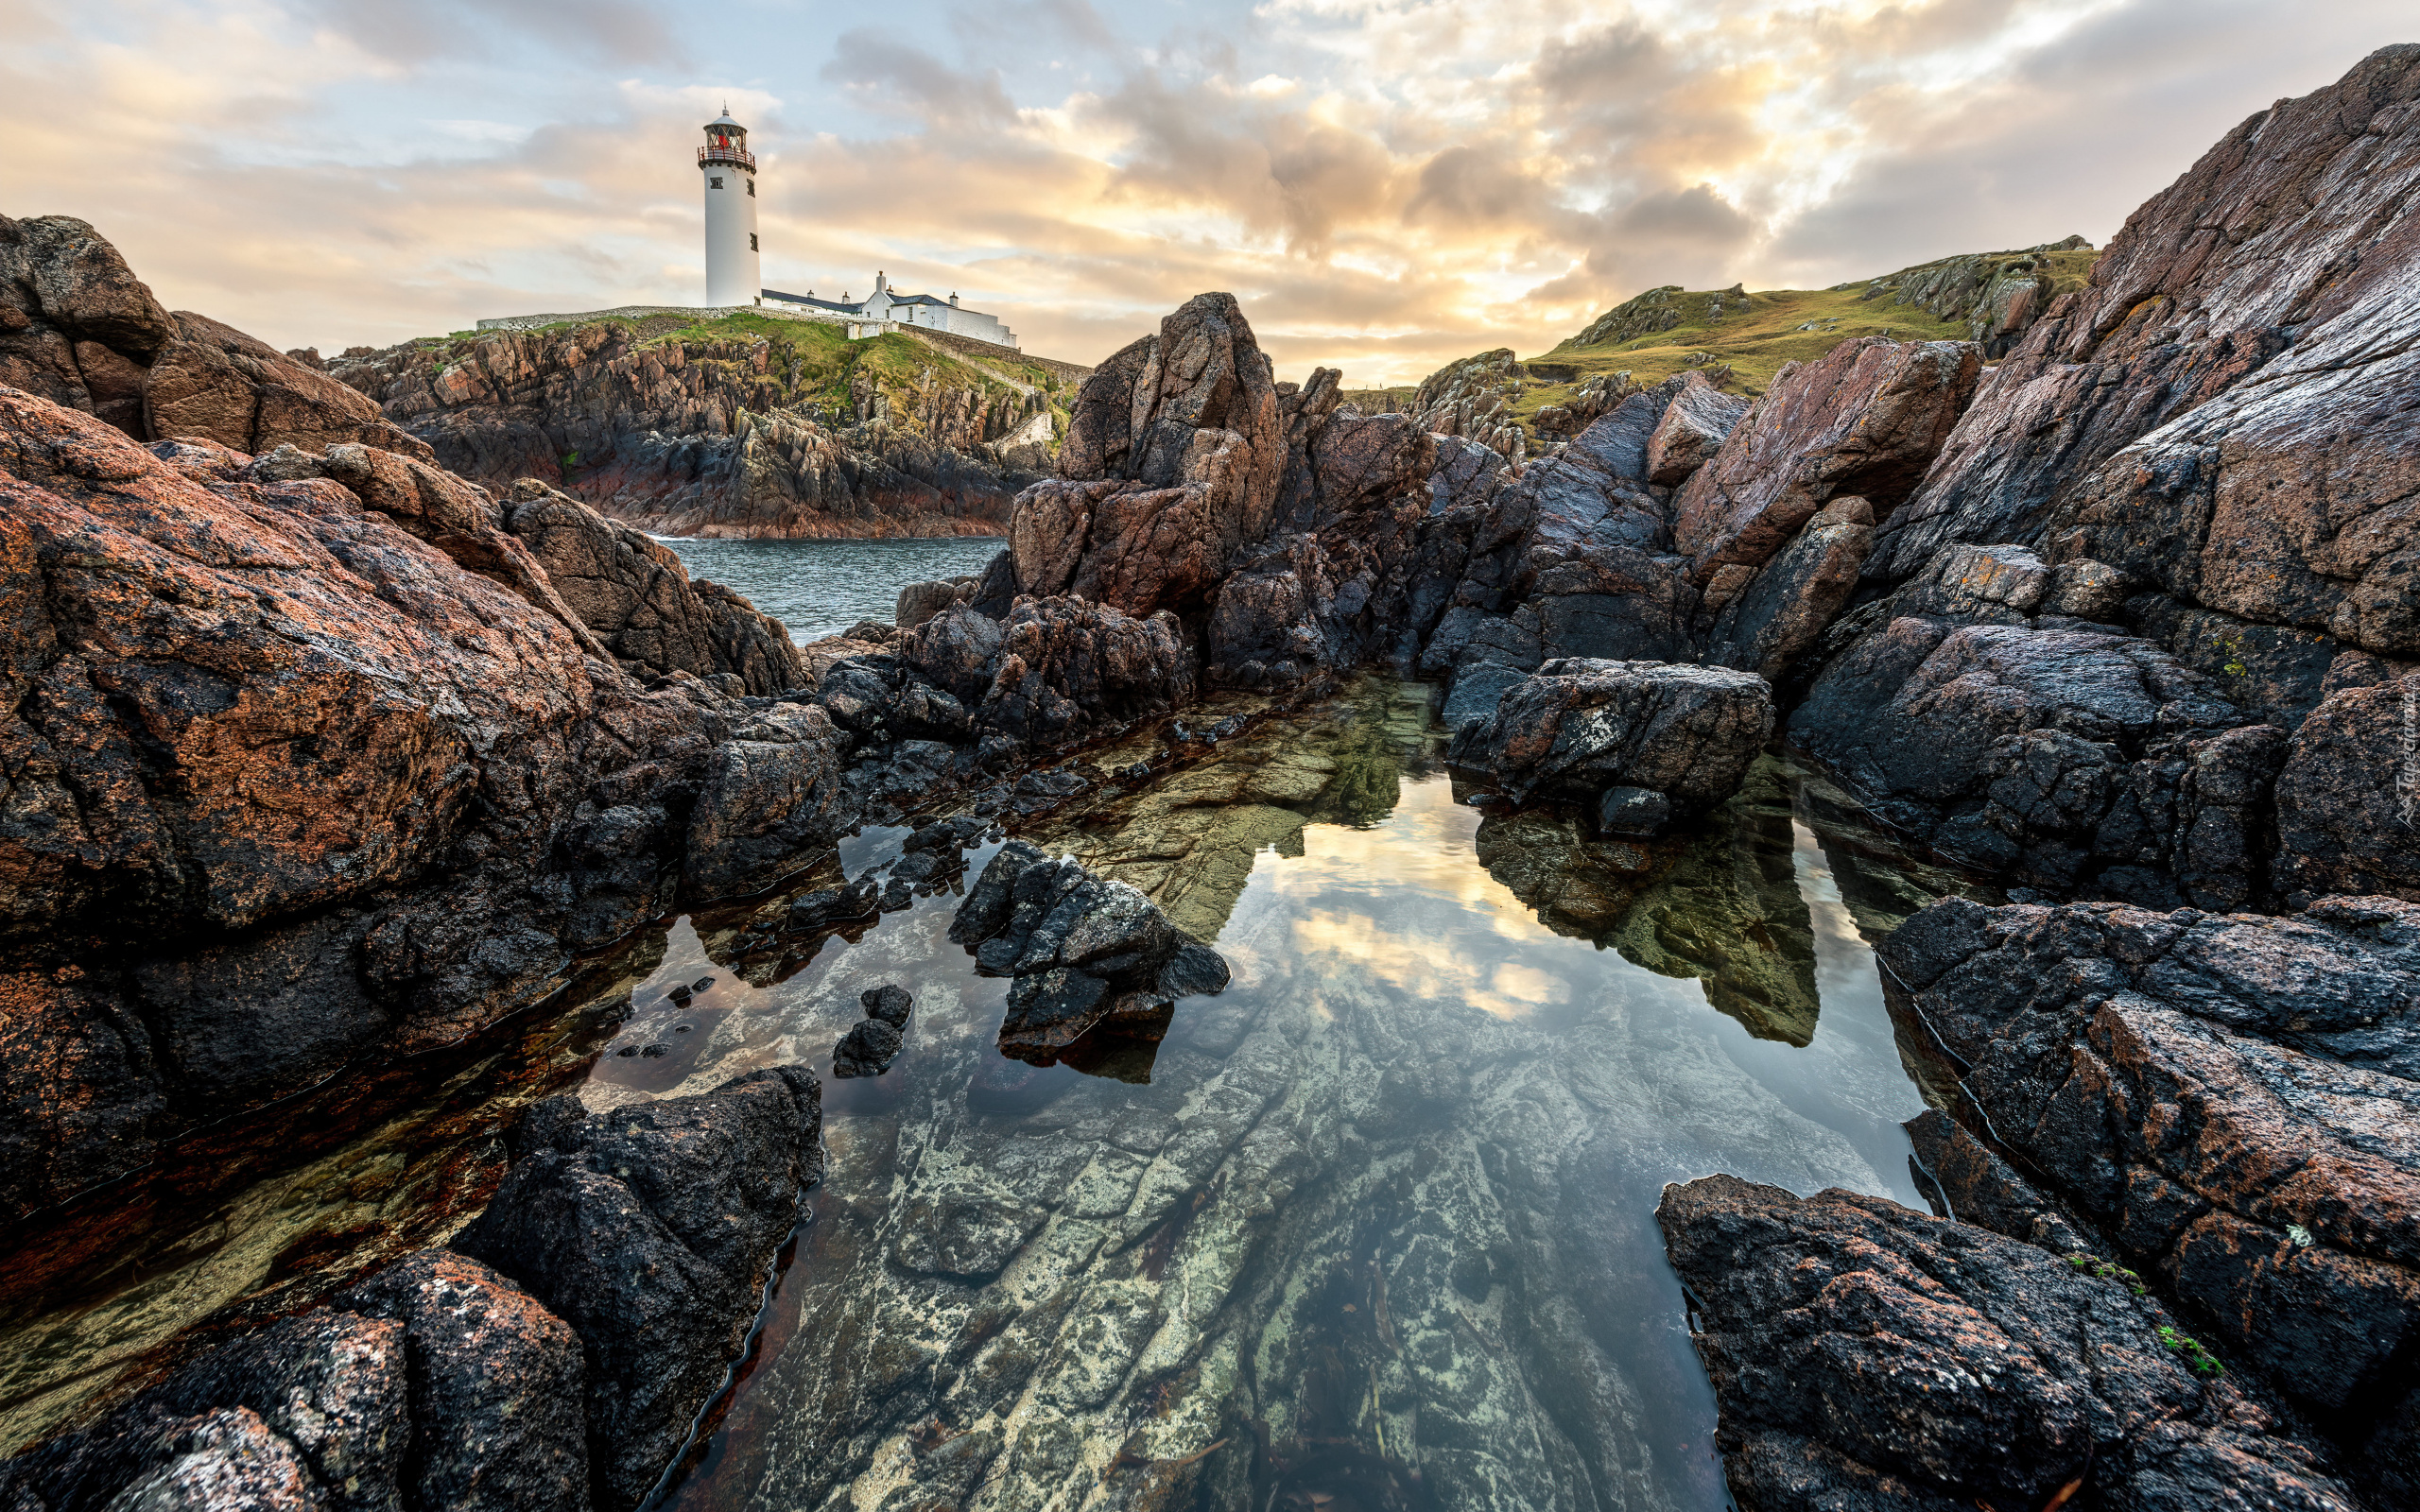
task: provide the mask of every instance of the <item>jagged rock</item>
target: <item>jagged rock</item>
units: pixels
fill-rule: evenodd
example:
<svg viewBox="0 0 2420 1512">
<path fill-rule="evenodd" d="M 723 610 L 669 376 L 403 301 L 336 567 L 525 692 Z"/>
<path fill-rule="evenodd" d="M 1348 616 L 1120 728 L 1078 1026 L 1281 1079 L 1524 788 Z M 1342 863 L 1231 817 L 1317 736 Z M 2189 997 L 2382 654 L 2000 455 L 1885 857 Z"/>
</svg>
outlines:
<svg viewBox="0 0 2420 1512">
<path fill-rule="evenodd" d="M 1526 430 L 1511 417 L 1510 410 L 1527 386 L 1522 369 L 1511 348 L 1495 350 L 1445 365 L 1422 382 L 1409 405 L 1409 418 L 1423 432 L 1443 437 L 1467 438 L 1518 464 L 1527 458 Z"/>
<path fill-rule="evenodd" d="M 406 1507 L 473 1512 L 583 1512 L 589 1505 L 588 1448 L 584 1427 L 585 1378 L 579 1341 L 569 1326 L 486 1265 L 448 1250 L 424 1250 L 388 1267 L 340 1295 L 337 1305 L 354 1314 L 399 1321 L 409 1389 L 410 1440 L 404 1456 L 403 1499 Z"/>
<path fill-rule="evenodd" d="M 903 1040 L 902 1025 L 878 1018 L 868 1018 L 852 1026 L 835 1046 L 832 1055 L 832 1074 L 837 1078 L 852 1078 L 879 1075 L 888 1070 L 900 1051 Z"/>
<path fill-rule="evenodd" d="M 758 1308 L 759 1288 L 775 1250 L 797 1222 L 800 1189 L 821 1175 L 821 1085 L 804 1067 L 784 1066 L 743 1075 L 710 1093 L 632 1106 L 581 1118 L 549 1117 L 482 1213 L 453 1246 L 509 1278 L 579 1333 L 587 1366 L 587 1418 L 596 1482 L 608 1507 L 635 1507 L 686 1437 L 691 1419 L 718 1383 Z"/>
<path fill-rule="evenodd" d="M 1867 576 L 1895 580 L 1916 573 L 1944 541 L 2046 543 L 2045 556 L 2085 555 L 2145 581 L 2184 604 L 2233 617 L 2237 635 L 2262 626 L 2296 626 L 2388 656 L 2420 650 L 2404 483 L 2414 456 L 2411 281 L 2419 252 L 2408 236 L 2378 237 L 2420 161 L 2420 47 L 2383 47 L 2329 87 L 2255 113 L 2131 217 L 2093 268 L 2089 287 L 2062 297 L 1987 379 L 1920 493 L 1886 523 Z"/>
<path fill-rule="evenodd" d="M 1939 1216 L 1980 1227 L 2063 1256 L 2092 1251 L 2097 1246 L 2075 1222 L 2016 1173 L 2000 1156 L 1936 1108 L 1904 1124 L 1911 1145 L 1911 1167 Z"/>
<path fill-rule="evenodd" d="M 1692 1330 L 1717 1393 L 1728 1483 L 1744 1512 L 1774 1512 L 1811 1505 L 1941 1509 L 1974 1503 L 2044 1505 L 2076 1484 L 2099 1504 L 2128 1508 L 2203 1506 L 2352 1509 L 2360 1503 L 2227 1380 L 2201 1380 L 2162 1339 L 2165 1315 L 2120 1282 L 1986 1230 L 1914 1213 L 1886 1199 L 1833 1189 L 1805 1200 L 1778 1188 L 1719 1175 L 1667 1188 L 1657 1212 L 1669 1257 L 1693 1299 Z"/>
<path fill-rule="evenodd" d="M 1813 516 L 1797 537 L 1759 569 L 1726 563 L 1707 588 L 1706 605 L 1720 610 L 1708 639 L 1704 658 L 1709 663 L 1741 667 L 1778 682 L 1802 655 L 1812 647 L 1857 590 L 1858 573 L 1872 546 L 1874 513 L 1866 499 L 1852 494 L 1833 499 Z M 1720 606 L 1714 602 L 1718 586 L 1724 594 Z"/>
<path fill-rule="evenodd" d="M 903 631 L 915 628 L 962 598 L 971 597 L 976 579 L 965 579 L 926 581 L 908 584 L 898 590 L 893 623 Z"/>
<path fill-rule="evenodd" d="M 193 436 L 251 455 L 290 442 L 312 452 L 333 442 L 362 442 L 424 460 L 431 455 L 421 442 L 385 421 L 376 405 L 328 376 L 241 333 L 189 312 L 166 313 L 111 245 L 87 223 L 63 215 L 16 221 L 0 216 L 0 383 L 102 419 L 138 440 Z"/>
<path fill-rule="evenodd" d="M 1644 460 L 1646 481 L 1667 487 L 1679 485 L 1713 456 L 1752 404 L 1748 398 L 1723 393 L 1707 382 L 1702 369 L 1679 374 L 1683 382 L 1671 396 L 1649 440 Z"/>
<path fill-rule="evenodd" d="M 10 1504 L 71 1512 L 124 1507 L 278 1506 L 355 1512 L 422 1511 L 439 1504 L 406 1500 L 403 1485 L 412 1434 L 403 1325 L 323 1308 L 282 1320 L 211 1351 L 95 1422 L 0 1465 L 0 1494 L 10 1494 Z"/>
<path fill-rule="evenodd" d="M 1623 785 L 1659 793 L 1681 810 L 1707 808 L 1732 796 L 1771 732 L 1773 715 L 1770 687 L 1760 678 L 1728 669 L 1584 659 L 1553 660 L 1507 693 L 1491 715 L 1456 732 L 1447 758 L 1458 765 L 1487 769 L 1512 798 L 1564 797 L 1593 800 L 1607 788 Z"/>
<path fill-rule="evenodd" d="M 2090 891 L 2148 903 L 2231 907 L 2263 895 L 2269 788 L 2287 749 L 2284 731 L 2250 721 L 2210 683 L 2147 641 L 2093 631 L 2040 630 L 2020 623 L 1961 626 L 1913 614 L 1891 619 L 1824 670 L 1788 724 L 1794 742 L 1828 765 L 1891 825 L 1954 856 L 2037 886 Z M 2023 598 L 2048 591 L 2047 573 L 2012 591 L 2008 561 L 1992 558 L 1996 571 L 1953 581 Z"/>
<path fill-rule="evenodd" d="M 1541 436 L 1559 438 L 1571 437 L 1641 389 L 1630 371 L 1599 374 L 1577 387 L 1570 398 L 1558 404 L 1541 406 L 1532 417 L 1532 423 Z"/>
<path fill-rule="evenodd" d="M 1127 884 L 1095 877 L 1071 858 L 1049 858 L 1026 841 L 1010 840 L 989 864 L 953 919 L 948 937 L 973 951 L 981 971 L 1013 977 L 999 1041 L 1003 1054 L 1046 1064 L 1104 1020 L 1120 1016 L 1144 1017 L 1183 991 L 1217 991 L 1225 985 L 1225 965 L 1204 947 L 1192 944 L 1147 897 Z"/>
<path fill-rule="evenodd" d="M 1881 944 L 1897 1007 L 1938 1035 L 1967 1097 L 2040 1180 L 2104 1231 L 2128 1261 L 2162 1280 L 2217 1339 L 2256 1365 L 2377 1473 L 2409 1483 L 2415 1462 L 2395 1430 L 2420 1383 L 2406 1345 L 2420 1328 L 2420 1148 L 2413 1076 L 2420 1072 L 2420 907 L 2385 899 L 2330 898 L 2291 918 L 2152 913 L 2107 904 L 1988 908 L 1955 898 L 1932 904 Z"/>
<path fill-rule="evenodd" d="M 1131 617 L 1111 607 L 1061 598 L 1020 599 L 998 627 L 997 651 L 975 713 L 978 723 L 1030 747 L 1055 746 L 1113 720 L 1168 711 L 1191 695 L 1192 667 L 1174 616 Z M 911 665 L 925 665 L 934 647 L 952 643 L 947 630 L 926 637 L 942 619 L 920 628 L 917 641 L 906 654 Z"/>
<path fill-rule="evenodd" d="M 645 677 L 683 670 L 703 678 L 728 672 L 740 678 L 750 694 L 773 695 L 807 684 L 808 672 L 782 624 L 719 585 L 691 579 L 676 554 L 636 530 L 605 518 L 582 503 L 534 479 L 521 479 L 510 491 L 501 523 L 543 565 L 546 578 L 609 653 Z"/>
<path fill-rule="evenodd" d="M 1693 472 L 1672 501 L 1674 539 L 1700 584 L 1727 563 L 1754 567 L 1768 560 L 1831 498 L 1854 494 L 1865 498 L 1878 515 L 1886 515 L 1913 490 L 1972 396 L 1979 369 L 1979 350 L 1965 342 L 1899 343 L 1870 336 L 1845 342 L 1814 363 L 1786 365 L 1709 461 Z"/>
<path fill-rule="evenodd" d="M 912 1009 L 913 998 L 908 991 L 894 984 L 888 984 L 866 989 L 861 995 L 861 1004 L 868 1017 L 890 1024 L 895 1028 L 904 1027 Z"/>
</svg>

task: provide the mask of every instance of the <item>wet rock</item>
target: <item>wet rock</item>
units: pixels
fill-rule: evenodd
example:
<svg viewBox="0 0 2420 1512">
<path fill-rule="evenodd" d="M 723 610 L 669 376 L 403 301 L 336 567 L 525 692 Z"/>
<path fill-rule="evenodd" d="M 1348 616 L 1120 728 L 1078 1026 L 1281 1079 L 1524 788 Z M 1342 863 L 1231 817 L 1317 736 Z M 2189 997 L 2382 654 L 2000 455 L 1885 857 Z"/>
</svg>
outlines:
<svg viewBox="0 0 2420 1512">
<path fill-rule="evenodd" d="M 1457 732 L 1447 757 L 1458 765 L 1489 770 L 1505 792 L 1518 799 L 1558 796 L 1589 800 L 1614 785 L 1649 788 L 1681 808 L 1704 808 L 1731 796 L 1772 730 L 1771 688 L 1754 675 L 1722 669 L 1645 662 L 1565 659 L 1549 662 L 1507 693 L 1490 716 Z"/>
<path fill-rule="evenodd" d="M 1748 1512 L 1819 1504 L 1922 1506 L 2045 1504 L 2074 1484 L 2103 1505 L 2128 1507 L 2203 1505 L 2350 1508 L 2360 1503 L 2226 1379 L 2200 1376 L 2162 1337 L 2166 1315 L 2121 1283 L 1990 1231 L 1914 1213 L 1887 1200 L 1833 1189 L 1803 1200 L 1783 1190 L 1719 1176 L 1668 1187 L 1657 1212 L 1672 1264 L 1691 1292 L 1694 1333 L 1721 1408 L 1718 1433 L 1733 1494 Z"/>
<path fill-rule="evenodd" d="M 400 1321 L 409 1389 L 410 1444 L 405 1458 L 403 1498 L 406 1507 L 483 1512 L 579 1512 L 589 1505 L 584 1370 L 579 1341 L 571 1328 L 494 1271 L 472 1259 L 444 1250 L 425 1250 L 389 1266 L 338 1297 L 337 1306 L 363 1316 Z"/>
<path fill-rule="evenodd" d="M 1661 793 L 1638 787 L 1618 785 L 1607 788 L 1599 798 L 1596 814 L 1599 830 L 1613 834 L 1648 836 L 1661 833 L 1672 816 L 1671 801 Z"/>
<path fill-rule="evenodd" d="M 1674 542 L 1690 559 L 1690 576 L 1702 585 L 1725 564 L 1759 566 L 1773 557 L 1825 504 L 1837 497 L 1859 495 L 1883 516 L 1911 493 L 1972 396 L 1979 369 L 1979 349 L 1967 342 L 1898 343 L 1868 336 L 1843 343 L 1814 363 L 1787 365 L 1707 462 L 1691 474 L 1672 501 Z"/>
<path fill-rule="evenodd" d="M 877 1018 L 870 1018 L 853 1025 L 834 1047 L 832 1055 L 832 1074 L 839 1079 L 878 1075 L 887 1071 L 902 1048 L 901 1024 Z"/>
<path fill-rule="evenodd" d="M 1722 392 L 1708 383 L 1702 371 L 1692 370 L 1681 375 L 1684 384 L 1673 393 L 1649 440 L 1644 460 L 1646 480 L 1658 486 L 1672 487 L 1682 484 L 1699 468 L 1710 460 L 1752 404 L 1746 398 Z"/>
<path fill-rule="evenodd" d="M 1911 1146 L 1911 1166 L 1938 1216 L 1983 1228 L 2060 1255 L 2087 1253 L 2099 1246 L 2048 1198 L 2037 1191 L 1998 1155 L 1936 1108 L 1905 1124 Z"/>
<path fill-rule="evenodd" d="M 870 875 L 838 888 L 820 889 L 802 896 L 792 902 L 786 917 L 788 927 L 795 929 L 821 929 L 837 923 L 870 918 L 875 911 L 882 885 Z"/>
<path fill-rule="evenodd" d="M 587 1367 L 587 1418 L 596 1480 L 609 1506 L 635 1506 L 686 1436 L 691 1418 L 716 1387 L 757 1309 L 758 1288 L 775 1250 L 797 1222 L 799 1191 L 820 1174 L 820 1085 L 804 1068 L 787 1066 L 749 1074 L 708 1094 L 630 1106 L 557 1125 L 547 1145 L 517 1160 L 486 1211 L 454 1243 L 454 1247 L 504 1274 L 579 1333 Z"/>
<path fill-rule="evenodd" d="M 1053 1056 L 1115 1012 L 1149 1016 L 1143 1005 L 1122 1002 L 1133 992 L 1215 991 L 1225 985 L 1225 967 L 1213 952 L 1189 941 L 1147 897 L 1127 884 L 1095 877 L 1071 858 L 1049 858 L 1026 842 L 1011 840 L 989 863 L 952 920 L 950 939 L 973 949 L 981 970 L 1013 977 L 999 1042 L 1004 1052 L 1032 1057 Z"/>
<path fill-rule="evenodd" d="M 69 1433 L 0 1466 L 0 1491 L 13 1491 L 16 1504 L 56 1509 L 251 1505 L 331 1508 L 358 1512 L 434 1505 L 405 1500 L 402 1483 L 412 1433 L 402 1325 L 320 1308 L 270 1325 L 209 1352 L 87 1428 Z"/>
<path fill-rule="evenodd" d="M 2152 913 L 2105 903 L 1988 908 L 1958 899 L 1933 903 L 1881 945 L 1900 1012 L 1919 1020 L 1945 1051 L 1965 1093 L 2034 1177 L 2107 1234 L 2128 1262 L 2170 1288 L 2212 1337 L 2257 1366 L 2355 1450 L 2420 1386 L 2403 1342 L 2419 1336 L 2420 1152 L 2411 1079 L 2420 1069 L 2420 907 L 2388 899 L 2335 898 L 2290 918 Z"/>
<path fill-rule="evenodd" d="M 859 1000 L 868 1017 L 887 1022 L 895 1028 L 904 1026 L 912 1009 L 914 1000 L 908 991 L 894 984 L 888 984 L 864 990 Z"/>
<path fill-rule="evenodd" d="M 1828 765 L 1886 821 L 1963 861 L 2033 885 L 2162 904 L 2238 905 L 2264 895 L 2268 789 L 2286 751 L 2285 732 L 2249 720 L 2211 683 L 2148 641 L 2091 631 L 2031 629 L 2021 624 L 1954 626 L 1941 619 L 1894 617 L 1827 667 L 1789 722 L 1793 740 Z M 2025 590 L 2048 593 L 2047 572 Z"/>
</svg>

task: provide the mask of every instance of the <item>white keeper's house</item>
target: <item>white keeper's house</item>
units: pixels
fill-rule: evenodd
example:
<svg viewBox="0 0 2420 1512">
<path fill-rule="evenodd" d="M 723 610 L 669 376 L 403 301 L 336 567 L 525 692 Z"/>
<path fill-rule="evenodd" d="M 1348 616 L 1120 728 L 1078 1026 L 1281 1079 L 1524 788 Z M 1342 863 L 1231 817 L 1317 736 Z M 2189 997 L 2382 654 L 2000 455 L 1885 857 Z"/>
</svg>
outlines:
<svg viewBox="0 0 2420 1512">
<path fill-rule="evenodd" d="M 845 291 L 838 301 L 818 298 L 811 289 L 804 295 L 764 288 L 763 300 L 869 320 L 882 320 L 943 331 L 1014 349 L 1018 347 L 1017 337 L 997 317 L 962 307 L 955 291 L 944 300 L 929 294 L 905 295 L 889 286 L 886 274 L 876 272 L 873 293 L 861 301 L 853 301 Z"/>
</svg>

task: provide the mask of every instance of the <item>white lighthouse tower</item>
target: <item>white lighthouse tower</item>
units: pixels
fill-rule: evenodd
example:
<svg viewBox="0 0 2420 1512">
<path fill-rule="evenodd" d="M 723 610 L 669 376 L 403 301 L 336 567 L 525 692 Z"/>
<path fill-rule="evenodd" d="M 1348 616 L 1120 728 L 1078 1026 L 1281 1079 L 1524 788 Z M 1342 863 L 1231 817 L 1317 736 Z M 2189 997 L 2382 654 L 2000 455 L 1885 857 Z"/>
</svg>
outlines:
<svg viewBox="0 0 2420 1512">
<path fill-rule="evenodd" d="M 722 114 L 703 128 L 708 143 L 697 152 L 704 186 L 706 303 L 711 308 L 756 303 L 761 290 L 754 157 L 746 147 L 747 129 L 733 119 L 726 107 Z"/>
</svg>

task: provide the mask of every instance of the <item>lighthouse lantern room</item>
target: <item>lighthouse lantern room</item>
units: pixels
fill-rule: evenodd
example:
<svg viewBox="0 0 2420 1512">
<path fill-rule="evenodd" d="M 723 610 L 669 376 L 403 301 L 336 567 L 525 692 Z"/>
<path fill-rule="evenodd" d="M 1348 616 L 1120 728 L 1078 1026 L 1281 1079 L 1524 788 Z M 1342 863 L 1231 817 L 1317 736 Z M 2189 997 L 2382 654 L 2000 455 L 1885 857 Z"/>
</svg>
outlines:
<svg viewBox="0 0 2420 1512">
<path fill-rule="evenodd" d="M 715 308 L 756 303 L 761 289 L 754 158 L 746 146 L 747 129 L 733 119 L 726 107 L 722 114 L 703 128 L 708 143 L 697 152 L 704 186 L 706 304 Z"/>
</svg>

